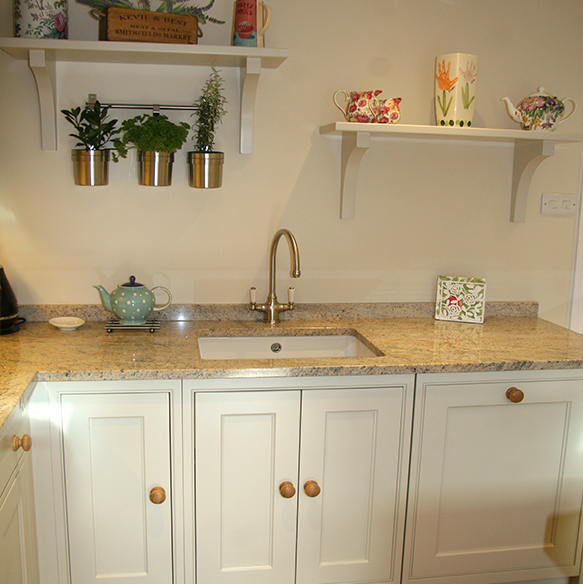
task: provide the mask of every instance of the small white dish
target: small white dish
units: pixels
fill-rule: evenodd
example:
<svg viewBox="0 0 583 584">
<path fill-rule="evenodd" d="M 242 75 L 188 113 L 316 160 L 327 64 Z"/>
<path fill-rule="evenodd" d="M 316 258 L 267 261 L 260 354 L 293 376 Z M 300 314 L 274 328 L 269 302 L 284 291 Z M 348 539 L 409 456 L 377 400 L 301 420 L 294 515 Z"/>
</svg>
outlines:
<svg viewBox="0 0 583 584">
<path fill-rule="evenodd" d="M 77 317 L 57 317 L 49 320 L 48 323 L 63 331 L 71 331 L 75 330 L 84 324 L 86 322 L 82 319 Z"/>
</svg>

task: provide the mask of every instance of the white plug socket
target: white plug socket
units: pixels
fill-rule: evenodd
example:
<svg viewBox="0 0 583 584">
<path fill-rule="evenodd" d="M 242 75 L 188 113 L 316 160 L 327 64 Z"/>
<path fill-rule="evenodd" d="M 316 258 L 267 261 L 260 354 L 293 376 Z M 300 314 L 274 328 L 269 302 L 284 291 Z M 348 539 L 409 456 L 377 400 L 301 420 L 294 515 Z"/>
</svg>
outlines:
<svg viewBox="0 0 583 584">
<path fill-rule="evenodd" d="M 541 215 L 568 216 L 576 215 L 578 210 L 578 200 L 577 195 L 573 194 L 549 193 L 543 193 L 541 200 Z"/>
</svg>

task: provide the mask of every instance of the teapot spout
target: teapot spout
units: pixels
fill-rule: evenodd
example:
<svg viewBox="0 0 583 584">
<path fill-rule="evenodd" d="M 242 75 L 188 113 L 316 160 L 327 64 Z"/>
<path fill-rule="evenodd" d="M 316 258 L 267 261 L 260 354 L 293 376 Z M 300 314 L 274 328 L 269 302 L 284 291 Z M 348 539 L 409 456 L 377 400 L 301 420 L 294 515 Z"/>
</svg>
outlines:
<svg viewBox="0 0 583 584">
<path fill-rule="evenodd" d="M 518 123 L 522 123 L 522 117 L 519 112 L 508 97 L 504 97 L 500 100 L 505 102 L 508 114 L 511 119 Z"/>
<path fill-rule="evenodd" d="M 112 312 L 112 309 L 110 295 L 102 286 L 98 285 L 94 286 L 93 287 L 97 289 L 100 295 L 101 302 L 105 310 Z"/>
</svg>

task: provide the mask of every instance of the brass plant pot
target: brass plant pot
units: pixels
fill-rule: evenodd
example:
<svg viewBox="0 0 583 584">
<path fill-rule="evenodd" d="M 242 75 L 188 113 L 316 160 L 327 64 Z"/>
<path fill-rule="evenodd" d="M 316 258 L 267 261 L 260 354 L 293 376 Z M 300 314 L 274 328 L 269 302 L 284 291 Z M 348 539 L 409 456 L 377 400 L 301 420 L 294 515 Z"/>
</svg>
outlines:
<svg viewBox="0 0 583 584">
<path fill-rule="evenodd" d="M 87 150 L 73 149 L 72 156 L 75 185 L 84 186 L 103 186 L 108 185 L 108 173 L 110 154 L 110 150 Z"/>
<path fill-rule="evenodd" d="M 189 171 L 189 183 L 191 187 L 200 188 L 218 188 L 222 186 L 222 175 L 224 159 L 224 152 L 212 152 L 208 153 L 200 152 L 188 152 Z"/>
<path fill-rule="evenodd" d="M 174 160 L 174 154 L 162 152 L 147 152 L 139 151 L 138 155 L 139 165 L 139 184 L 147 186 L 170 186 L 172 179 L 172 164 Z"/>
</svg>

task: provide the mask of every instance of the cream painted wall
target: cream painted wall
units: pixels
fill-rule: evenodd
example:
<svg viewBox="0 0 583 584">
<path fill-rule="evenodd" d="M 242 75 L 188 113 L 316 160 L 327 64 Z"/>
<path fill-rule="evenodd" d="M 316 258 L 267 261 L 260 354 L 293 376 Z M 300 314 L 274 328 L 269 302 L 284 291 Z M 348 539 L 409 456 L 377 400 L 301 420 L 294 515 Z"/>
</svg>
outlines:
<svg viewBox="0 0 583 584">
<path fill-rule="evenodd" d="M 85 188 L 72 185 L 70 128 L 59 114 L 57 153 L 40 150 L 39 117 L 34 80 L 25 63 L 0 53 L 0 257 L 21 304 L 98 303 L 94 283 L 111 289 L 134 273 L 147 286 L 169 286 L 177 303 L 246 303 L 250 286 L 256 285 L 260 300 L 267 292 L 268 246 L 277 228 L 287 227 L 295 234 L 300 248 L 302 276 L 297 282 L 287 278 L 288 255 L 281 243 L 278 276 L 280 297 L 293 281 L 297 302 L 433 301 L 438 274 L 483 277 L 488 281 L 487 300 L 538 300 L 542 317 L 567 326 L 577 219 L 540 216 L 539 209 L 542 192 L 579 193 L 580 145 L 557 145 L 555 156 L 542 163 L 533 179 L 525 224 L 509 223 L 512 149 L 504 143 L 375 140 L 361 163 L 354 221 L 339 220 L 340 138 L 319 135 L 318 126 L 342 119 L 331 98 L 336 89 L 383 89 L 385 96 L 402 96 L 402 124 L 434 124 L 432 100 L 434 57 L 447 52 L 467 52 L 479 55 L 479 79 L 475 126 L 516 129 L 499 98 L 506 95 L 517 101 L 541 85 L 560 97 L 570 96 L 583 105 L 583 3 L 579 0 L 531 1 L 484 0 L 269 0 L 274 16 L 267 38 L 268 47 L 288 48 L 291 54 L 282 66 L 261 76 L 257 104 L 255 152 L 252 156 L 238 154 L 237 71 L 222 69 L 230 109 L 216 140 L 226 156 L 223 187 L 217 190 L 190 189 L 187 182 L 186 148 L 177 155 L 172 188 L 138 187 L 134 158 L 112 166 L 109 187 Z M 210 71 L 203 67 L 60 64 L 57 100 L 59 109 L 82 104 L 91 92 L 102 101 L 192 103 Z M 227 25 L 205 25 L 204 44 L 229 44 L 232 0 L 218 0 L 212 14 L 227 19 Z M 94 39 L 97 27 L 83 6 L 70 2 L 70 38 Z M 0 0 L 0 35 L 9 36 L 11 0 Z M 558 132 L 582 132 L 583 114 L 579 111 Z M 187 113 L 170 113 L 171 119 L 190 121 Z M 133 114 L 116 112 L 116 118 Z"/>
</svg>

